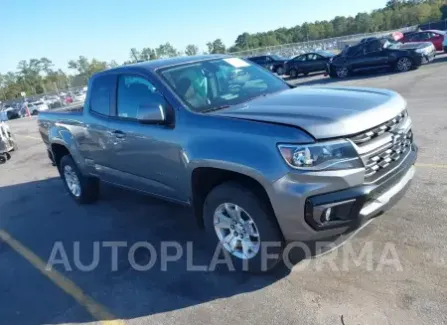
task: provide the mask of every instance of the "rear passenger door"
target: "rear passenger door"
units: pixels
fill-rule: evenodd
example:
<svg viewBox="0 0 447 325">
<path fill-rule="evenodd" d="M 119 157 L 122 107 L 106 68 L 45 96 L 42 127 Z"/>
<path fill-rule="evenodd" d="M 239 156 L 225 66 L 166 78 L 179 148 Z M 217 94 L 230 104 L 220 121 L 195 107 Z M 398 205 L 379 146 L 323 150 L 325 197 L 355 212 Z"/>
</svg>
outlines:
<svg viewBox="0 0 447 325">
<path fill-rule="evenodd" d="M 388 53 L 383 50 L 382 43 L 378 40 L 374 40 L 364 44 L 365 67 L 371 69 L 377 69 L 388 65 Z"/>
<path fill-rule="evenodd" d="M 175 141 L 175 126 L 148 124 L 138 123 L 137 116 L 139 107 L 150 104 L 162 95 L 151 80 L 145 76 L 126 74 L 120 74 L 118 78 L 116 101 L 116 109 L 110 121 L 111 133 L 115 135 L 113 149 L 110 153 L 110 165 L 114 173 L 115 183 L 165 198 L 183 202 L 187 201 L 184 191 L 180 191 L 180 184 L 184 183 L 182 177 L 186 175 L 182 152 L 179 141 Z"/>
</svg>

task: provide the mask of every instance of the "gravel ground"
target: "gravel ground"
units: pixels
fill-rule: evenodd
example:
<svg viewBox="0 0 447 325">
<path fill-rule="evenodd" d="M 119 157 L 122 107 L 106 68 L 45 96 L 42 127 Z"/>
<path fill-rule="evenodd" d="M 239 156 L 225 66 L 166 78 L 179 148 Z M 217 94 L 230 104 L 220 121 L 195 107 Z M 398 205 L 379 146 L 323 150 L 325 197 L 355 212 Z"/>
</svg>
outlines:
<svg viewBox="0 0 447 325">
<path fill-rule="evenodd" d="M 61 264 L 55 268 L 116 318 L 127 324 L 342 324 L 348 325 L 369 324 L 447 324 L 447 226 L 445 220 L 447 216 L 447 109 L 447 56 L 440 56 L 431 64 L 406 74 L 385 74 L 359 77 L 344 81 L 335 81 L 319 75 L 292 81 L 302 85 L 324 86 L 347 85 L 388 88 L 398 91 L 407 99 L 414 126 L 415 138 L 420 148 L 417 172 L 412 186 L 406 195 L 391 211 L 374 220 L 343 246 L 323 256 L 301 261 L 291 271 L 281 268 L 269 275 L 251 275 L 186 271 L 186 258 L 171 264 L 164 273 L 156 266 L 144 273 L 130 268 L 126 248 L 118 250 L 117 271 L 111 271 L 111 248 L 99 247 L 99 266 L 86 273 L 75 267 L 76 251 L 75 242 L 79 243 L 81 261 L 87 265 L 93 260 L 95 242 L 122 241 L 131 244 L 141 240 L 149 241 L 159 251 L 161 241 L 176 240 L 186 248 L 189 241 L 194 243 L 193 262 L 198 265 L 207 260 L 202 235 L 188 210 L 140 195 L 106 187 L 102 187 L 102 198 L 96 205 L 78 206 L 67 195 L 55 169 L 49 162 L 38 133 L 35 118 L 11 121 L 10 125 L 17 138 L 20 149 L 7 164 L 0 166 L 0 227 L 46 262 L 56 242 L 62 243 L 72 270 L 66 270 Z M 84 307 L 57 286 L 8 245 L 0 240 L 0 324 L 60 324 L 97 322 Z M 135 257 L 142 265 L 150 256 L 138 250 Z M 352 253 L 358 258 L 348 258 Z M 361 252 L 367 252 L 361 260 Z"/>
</svg>

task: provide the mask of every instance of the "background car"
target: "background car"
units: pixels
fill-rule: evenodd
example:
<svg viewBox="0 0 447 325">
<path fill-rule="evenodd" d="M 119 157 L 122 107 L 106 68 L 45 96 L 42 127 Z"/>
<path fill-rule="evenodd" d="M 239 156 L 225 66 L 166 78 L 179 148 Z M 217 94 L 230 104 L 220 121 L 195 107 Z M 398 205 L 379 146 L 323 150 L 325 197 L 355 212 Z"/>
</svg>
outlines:
<svg viewBox="0 0 447 325">
<path fill-rule="evenodd" d="M 445 36 L 443 42 L 443 49 L 446 54 L 447 52 L 447 36 Z"/>
<path fill-rule="evenodd" d="M 79 101 L 84 102 L 86 98 L 86 94 L 83 92 L 77 92 L 75 93 L 74 93 L 73 97 L 73 101 Z"/>
<path fill-rule="evenodd" d="M 446 32 L 438 30 L 425 30 L 427 31 L 415 32 L 410 34 L 403 37 L 403 38 L 399 41 L 404 43 L 415 42 L 431 42 L 435 47 L 436 51 L 443 51 L 443 42 L 445 38 Z"/>
<path fill-rule="evenodd" d="M 2 110 L 6 115 L 8 119 L 9 120 L 16 119 L 22 117 L 22 116 L 19 109 L 17 107 L 13 106 L 5 106 Z"/>
<path fill-rule="evenodd" d="M 288 60 L 289 59 L 285 58 L 275 55 L 264 55 L 262 56 L 258 56 L 246 58 L 249 60 L 257 64 L 262 66 L 267 69 L 271 70 L 271 71 L 276 73 L 279 75 L 283 75 L 285 72 L 285 64 Z"/>
<path fill-rule="evenodd" d="M 63 97 L 63 101 L 64 105 L 68 105 L 72 103 L 73 103 L 73 98 L 72 96 L 68 94 L 69 95 L 66 95 Z"/>
<path fill-rule="evenodd" d="M 363 71 L 386 69 L 392 69 L 399 72 L 405 72 L 418 67 L 433 60 L 436 52 L 433 44 L 428 42 L 424 43 L 410 43 L 404 44 L 386 39 L 376 39 L 369 41 L 360 43 L 354 46 L 346 48 L 343 52 L 335 56 L 328 61 L 327 72 L 331 77 L 344 78 L 351 74 Z"/>
<path fill-rule="evenodd" d="M 27 104 L 28 108 L 29 111 L 31 115 L 37 115 L 39 112 L 48 110 L 49 108 L 47 104 L 46 104 L 42 101 L 36 101 L 34 102 L 30 102 Z"/>
<path fill-rule="evenodd" d="M 317 51 L 319 52 L 308 53 L 298 56 L 286 62 L 285 67 L 285 73 L 291 77 L 289 78 L 297 78 L 301 73 L 305 76 L 312 72 L 321 72 L 326 70 L 327 65 L 328 61 L 336 54 L 330 52 L 322 51 Z"/>
</svg>

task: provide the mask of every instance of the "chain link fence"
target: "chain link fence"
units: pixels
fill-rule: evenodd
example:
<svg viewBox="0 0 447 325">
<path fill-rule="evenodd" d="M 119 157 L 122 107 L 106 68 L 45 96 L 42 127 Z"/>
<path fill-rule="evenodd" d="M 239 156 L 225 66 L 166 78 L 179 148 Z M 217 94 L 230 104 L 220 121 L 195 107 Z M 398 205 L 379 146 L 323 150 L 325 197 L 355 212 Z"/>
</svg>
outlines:
<svg viewBox="0 0 447 325">
<path fill-rule="evenodd" d="M 402 32 L 402 33 L 414 31 L 418 29 L 417 25 L 412 26 L 394 30 L 382 32 L 358 34 L 333 38 L 296 43 L 254 49 L 232 53 L 234 55 L 244 57 L 262 55 L 278 55 L 284 57 L 293 57 L 307 52 L 321 50 L 335 51 L 336 52 L 341 51 L 345 46 L 359 41 L 364 38 L 371 37 L 381 37 L 389 35 L 394 32 Z"/>
</svg>

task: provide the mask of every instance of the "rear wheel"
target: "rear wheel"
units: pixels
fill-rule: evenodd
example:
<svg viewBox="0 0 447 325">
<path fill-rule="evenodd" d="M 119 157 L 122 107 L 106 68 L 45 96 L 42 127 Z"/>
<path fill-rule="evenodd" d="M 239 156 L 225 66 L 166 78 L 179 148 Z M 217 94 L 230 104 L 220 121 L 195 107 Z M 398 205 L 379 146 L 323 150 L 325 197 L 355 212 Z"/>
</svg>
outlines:
<svg viewBox="0 0 447 325">
<path fill-rule="evenodd" d="M 215 253 L 217 248 L 231 261 L 231 265 L 226 264 L 230 270 L 233 266 L 237 271 L 264 272 L 270 270 L 281 260 L 281 254 L 283 246 L 283 239 L 274 215 L 270 208 L 266 206 L 256 194 L 236 182 L 227 182 L 216 187 L 208 194 L 204 206 L 204 223 L 209 240 L 214 244 L 209 246 Z"/>
<path fill-rule="evenodd" d="M 410 70 L 412 68 L 413 64 L 411 59 L 407 57 L 403 57 L 399 59 L 396 64 L 396 70 L 399 72 L 406 72 Z"/>
<path fill-rule="evenodd" d="M 83 204 L 90 203 L 97 201 L 99 194 L 99 180 L 95 178 L 85 176 L 80 172 L 73 159 L 70 155 L 65 155 L 61 160 L 59 166 L 59 171 L 66 187 L 70 195 L 74 199 L 79 203 Z"/>
</svg>

